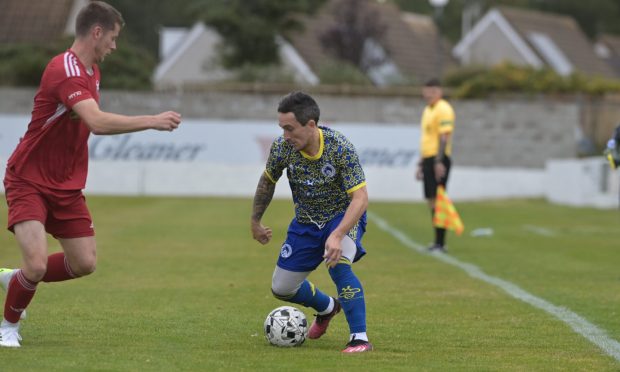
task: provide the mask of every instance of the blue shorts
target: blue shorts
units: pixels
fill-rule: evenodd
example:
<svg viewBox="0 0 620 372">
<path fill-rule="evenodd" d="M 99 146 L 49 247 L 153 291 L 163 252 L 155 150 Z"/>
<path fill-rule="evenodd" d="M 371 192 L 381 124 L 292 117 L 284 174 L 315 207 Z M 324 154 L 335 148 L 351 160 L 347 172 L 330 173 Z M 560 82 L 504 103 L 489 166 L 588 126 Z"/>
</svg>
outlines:
<svg viewBox="0 0 620 372">
<path fill-rule="evenodd" d="M 314 224 L 308 224 L 300 223 L 294 218 L 288 228 L 286 241 L 282 246 L 277 264 L 277 266 L 283 269 L 295 272 L 305 272 L 312 271 L 318 267 L 324 260 L 325 243 L 331 232 L 337 228 L 345 213 L 339 215 L 330 221 L 321 229 Z M 356 244 L 357 249 L 354 261 L 354 263 L 367 253 L 362 246 L 361 241 L 366 228 L 366 214 L 365 212 L 356 225 L 349 231 L 348 236 L 351 237 Z"/>
</svg>

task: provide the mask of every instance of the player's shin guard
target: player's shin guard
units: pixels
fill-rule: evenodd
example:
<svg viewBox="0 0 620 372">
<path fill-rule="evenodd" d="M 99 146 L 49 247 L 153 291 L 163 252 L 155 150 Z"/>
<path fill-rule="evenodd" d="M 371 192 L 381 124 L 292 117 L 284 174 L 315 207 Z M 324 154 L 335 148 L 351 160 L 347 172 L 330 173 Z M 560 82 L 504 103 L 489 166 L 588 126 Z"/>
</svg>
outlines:
<svg viewBox="0 0 620 372">
<path fill-rule="evenodd" d="M 307 280 L 304 280 L 299 289 L 293 296 L 282 296 L 275 293 L 274 296 L 279 299 L 312 308 L 318 312 L 324 311 L 329 305 L 330 301 L 330 297 L 326 295 L 318 289 L 312 283 Z"/>
<path fill-rule="evenodd" d="M 351 333 L 355 333 L 366 332 L 366 312 L 363 288 L 359 280 L 353 272 L 349 260 L 343 259 L 333 268 L 329 268 L 329 273 L 337 288 L 339 300 L 346 317 Z"/>
</svg>

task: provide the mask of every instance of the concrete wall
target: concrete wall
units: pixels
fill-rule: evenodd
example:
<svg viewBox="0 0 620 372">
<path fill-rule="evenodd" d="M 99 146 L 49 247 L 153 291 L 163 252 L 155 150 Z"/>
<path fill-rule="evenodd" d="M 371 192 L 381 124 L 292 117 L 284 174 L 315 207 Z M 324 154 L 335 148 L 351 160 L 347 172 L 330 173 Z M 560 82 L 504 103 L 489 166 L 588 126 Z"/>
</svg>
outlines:
<svg viewBox="0 0 620 372">
<path fill-rule="evenodd" d="M 456 127 L 454 143 L 454 160 L 457 165 L 480 167 L 544 168 L 547 159 L 572 158 L 577 155 L 576 145 L 580 131 L 580 106 L 576 102 L 541 98 L 521 99 L 510 99 L 452 101 L 456 112 Z M 273 120 L 275 125 L 277 116 L 276 107 L 282 93 L 250 93 L 216 92 L 178 94 L 169 92 L 137 93 L 106 91 L 103 85 L 101 105 L 104 110 L 127 114 L 155 113 L 170 109 L 179 111 L 187 118 L 243 120 Z M 322 109 L 321 122 L 384 123 L 410 125 L 419 125 L 424 103 L 420 97 L 408 96 L 391 96 L 335 95 L 318 93 L 314 95 Z M 0 88 L 0 113 L 30 113 L 34 89 L 12 89 Z"/>
<path fill-rule="evenodd" d="M 455 166 L 449 190 L 453 200 L 475 200 L 517 197 L 544 197 L 552 202 L 575 206 L 591 206 L 617 209 L 620 184 L 617 171 L 611 171 L 602 156 L 589 159 L 576 159 L 576 142 L 579 130 L 580 107 L 577 102 L 542 99 L 454 101 L 457 118 L 457 130 L 455 136 Z M 220 163 L 176 166 L 163 162 L 119 163 L 91 162 L 88 192 L 98 194 L 163 195 L 204 195 L 251 196 L 263 165 L 250 166 L 243 171 Z M 197 94 L 103 92 L 102 107 L 106 110 L 128 114 L 154 113 L 168 109 L 178 110 L 187 118 L 260 121 L 272 120 L 276 131 L 276 107 L 281 93 L 239 93 L 213 92 Z M 322 109 L 322 121 L 375 125 L 389 124 L 401 128 L 418 125 L 424 103 L 419 98 L 408 96 L 390 97 L 351 96 L 314 94 Z M 369 192 L 383 200 L 422 201 L 421 184 L 413 179 L 413 169 L 391 169 L 369 166 L 366 170 L 369 181 Z M 26 115 L 30 113 L 34 89 L 0 89 L 0 113 Z M 276 196 L 287 197 L 290 193 L 281 181 Z M 207 187 L 212 179 L 231 179 L 230 184 L 217 183 Z M 239 173 L 247 178 L 238 180 Z M 11 125 L 4 121 L 0 125 Z"/>
</svg>

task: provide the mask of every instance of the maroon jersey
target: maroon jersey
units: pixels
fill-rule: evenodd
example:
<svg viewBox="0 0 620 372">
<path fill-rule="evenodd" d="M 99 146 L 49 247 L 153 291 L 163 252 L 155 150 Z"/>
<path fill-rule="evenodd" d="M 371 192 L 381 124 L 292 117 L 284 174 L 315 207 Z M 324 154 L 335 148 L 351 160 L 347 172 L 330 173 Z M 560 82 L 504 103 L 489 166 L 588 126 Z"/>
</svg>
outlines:
<svg viewBox="0 0 620 372">
<path fill-rule="evenodd" d="M 69 190 L 76 190 L 85 188 L 88 165 L 88 140 L 90 131 L 86 124 L 72 111 L 72 107 L 80 101 L 92 98 L 99 103 L 99 88 L 100 74 L 97 66 L 93 65 L 92 71 L 88 71 L 72 51 L 69 50 L 51 59 L 43 74 L 40 85 L 35 97 L 31 120 L 26 133 L 9 159 L 7 166 L 8 171 L 22 179 L 54 189 Z"/>
</svg>

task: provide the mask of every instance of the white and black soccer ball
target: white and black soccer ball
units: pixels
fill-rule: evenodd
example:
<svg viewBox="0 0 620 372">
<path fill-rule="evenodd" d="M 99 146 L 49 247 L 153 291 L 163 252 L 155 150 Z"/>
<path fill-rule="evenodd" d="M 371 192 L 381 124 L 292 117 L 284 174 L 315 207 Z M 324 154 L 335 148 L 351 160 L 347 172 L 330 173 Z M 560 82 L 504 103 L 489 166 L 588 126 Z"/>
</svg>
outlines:
<svg viewBox="0 0 620 372">
<path fill-rule="evenodd" d="M 308 332 L 308 323 L 305 314 L 297 308 L 290 306 L 282 306 L 271 311 L 268 315 L 264 323 L 265 336 L 270 343 L 277 346 L 284 347 L 300 346 L 306 339 Z"/>
</svg>

